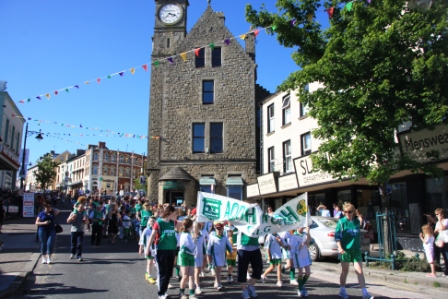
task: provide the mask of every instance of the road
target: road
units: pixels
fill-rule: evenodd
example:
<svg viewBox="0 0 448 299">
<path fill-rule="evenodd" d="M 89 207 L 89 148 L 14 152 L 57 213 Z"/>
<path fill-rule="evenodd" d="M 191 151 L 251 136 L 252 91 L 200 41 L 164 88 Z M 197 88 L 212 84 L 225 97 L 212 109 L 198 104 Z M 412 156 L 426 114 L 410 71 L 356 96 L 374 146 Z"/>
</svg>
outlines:
<svg viewBox="0 0 448 299">
<path fill-rule="evenodd" d="M 120 241 L 114 246 L 107 243 L 107 239 L 103 239 L 101 246 L 90 246 L 90 233 L 86 233 L 84 241 L 84 262 L 79 262 L 75 259 L 69 259 L 70 238 L 68 225 L 64 225 L 64 232 L 57 237 L 54 259 L 54 264 L 46 265 L 39 262 L 26 286 L 24 293 L 16 298 L 62 298 L 66 299 L 83 297 L 99 299 L 106 298 L 140 298 L 157 299 L 157 289 L 155 285 L 151 285 L 144 280 L 145 260 L 137 254 L 138 246 L 135 241 L 125 244 Z M 312 270 L 312 275 L 307 285 L 310 298 L 322 298 L 337 299 L 339 290 L 338 281 L 340 274 L 334 271 Z M 420 294 L 417 288 L 411 285 L 404 288 L 397 285 L 388 284 L 383 281 L 368 281 L 369 292 L 377 298 L 444 298 L 446 293 L 435 291 L 432 295 Z M 275 286 L 275 274 L 271 273 L 266 284 L 257 284 L 257 290 L 260 298 L 278 298 L 282 299 L 297 298 L 296 288 L 288 285 L 286 275 L 283 280 L 284 286 L 280 288 Z M 240 298 L 241 291 L 237 283 L 226 285 L 224 292 L 217 292 L 213 287 L 213 278 L 210 274 L 203 279 L 202 287 L 205 294 L 199 297 L 217 299 Z M 351 298 L 361 298 L 361 291 L 357 285 L 355 275 L 351 273 L 348 280 L 347 291 Z M 170 298 L 177 298 L 179 282 L 173 277 L 172 282 L 175 288 L 168 291 Z M 66 219 L 66 215 L 62 215 L 59 219 Z"/>
</svg>

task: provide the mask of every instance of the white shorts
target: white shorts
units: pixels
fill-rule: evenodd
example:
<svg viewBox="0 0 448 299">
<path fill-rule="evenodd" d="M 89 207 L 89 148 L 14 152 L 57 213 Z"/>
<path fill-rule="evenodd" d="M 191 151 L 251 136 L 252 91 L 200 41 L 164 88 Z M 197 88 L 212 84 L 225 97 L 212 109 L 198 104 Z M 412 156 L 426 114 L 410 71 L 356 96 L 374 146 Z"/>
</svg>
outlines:
<svg viewBox="0 0 448 299">
<path fill-rule="evenodd" d="M 430 264 L 434 262 L 434 254 L 432 250 L 426 250 L 425 248 L 425 253 L 428 264 L 429 262 Z"/>
</svg>

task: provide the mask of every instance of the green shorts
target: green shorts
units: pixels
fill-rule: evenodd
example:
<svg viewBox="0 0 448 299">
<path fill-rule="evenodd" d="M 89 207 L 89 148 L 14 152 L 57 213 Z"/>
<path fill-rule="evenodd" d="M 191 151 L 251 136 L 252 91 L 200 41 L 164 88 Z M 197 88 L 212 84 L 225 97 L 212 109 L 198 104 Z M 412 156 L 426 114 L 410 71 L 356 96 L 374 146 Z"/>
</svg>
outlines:
<svg viewBox="0 0 448 299">
<path fill-rule="evenodd" d="M 360 250 L 345 250 L 345 253 L 341 255 L 340 254 L 340 258 L 341 262 L 361 262 L 362 264 L 362 255 Z"/>
<path fill-rule="evenodd" d="M 227 261 L 226 261 L 228 266 L 234 266 L 235 268 L 236 264 L 236 260 L 233 260 L 227 259 Z"/>
<path fill-rule="evenodd" d="M 282 260 L 280 259 L 271 259 L 270 262 L 271 265 L 277 265 L 281 264 Z"/>
<path fill-rule="evenodd" d="M 154 257 L 150 255 L 151 256 L 146 256 L 146 260 L 147 259 L 151 260 L 154 259 Z"/>
<path fill-rule="evenodd" d="M 194 255 L 187 254 L 183 252 L 179 254 L 180 260 L 181 261 L 178 261 L 179 266 L 188 267 L 190 266 L 193 267 L 195 266 L 195 262 Z"/>
</svg>

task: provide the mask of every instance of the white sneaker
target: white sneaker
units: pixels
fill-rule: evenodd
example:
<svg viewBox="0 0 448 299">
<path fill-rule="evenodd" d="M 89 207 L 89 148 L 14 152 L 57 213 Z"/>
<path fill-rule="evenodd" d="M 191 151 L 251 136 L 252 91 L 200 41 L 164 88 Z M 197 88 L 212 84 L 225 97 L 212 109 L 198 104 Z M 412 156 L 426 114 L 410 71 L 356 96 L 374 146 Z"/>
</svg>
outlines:
<svg viewBox="0 0 448 299">
<path fill-rule="evenodd" d="M 262 275 L 261 278 L 262 283 L 265 283 L 267 278 L 266 277 Z"/>
<path fill-rule="evenodd" d="M 175 287 L 173 285 L 169 284 L 168 287 L 168 289 L 173 289 Z M 165 293 L 165 295 L 166 295 L 166 294 Z"/>
<path fill-rule="evenodd" d="M 49 258 L 48 257 L 47 262 L 48 264 L 52 264 L 53 263 L 51 259 Z"/>
<path fill-rule="evenodd" d="M 200 275 L 201 277 L 205 277 L 205 275 L 204 271 L 201 271 Z"/>
<path fill-rule="evenodd" d="M 200 287 L 197 287 L 195 290 L 195 294 L 197 295 L 201 295 L 202 293 L 202 291 Z"/>
<path fill-rule="evenodd" d="M 290 280 L 290 284 L 296 286 L 298 286 L 298 282 L 295 280 Z"/>
<path fill-rule="evenodd" d="M 276 285 L 279 287 L 282 287 L 282 281 L 278 281 Z"/>
<path fill-rule="evenodd" d="M 220 291 L 225 288 L 224 287 L 222 284 L 221 285 L 220 283 L 217 287 L 217 290 Z"/>
<path fill-rule="evenodd" d="M 349 297 L 347 293 L 345 292 L 340 291 L 338 295 L 343 299 L 349 299 Z"/>
<path fill-rule="evenodd" d="M 212 276 L 215 276 L 215 270 L 213 269 L 211 269 L 211 272 Z"/>
<path fill-rule="evenodd" d="M 365 294 L 367 295 L 363 295 L 362 298 L 363 299 L 374 299 L 374 296 L 369 295 L 371 294 Z"/>
<path fill-rule="evenodd" d="M 233 277 L 232 276 L 228 276 L 227 281 L 229 283 L 233 282 Z"/>
<path fill-rule="evenodd" d="M 297 294 L 299 298 L 302 297 L 302 293 L 301 290 L 298 289 L 297 292 Z"/>
<path fill-rule="evenodd" d="M 42 264 L 47 264 L 47 259 L 43 257 L 42 258 Z"/>
<path fill-rule="evenodd" d="M 248 279 L 246 280 L 250 280 L 251 278 L 250 274 L 248 273 L 246 278 Z"/>
<path fill-rule="evenodd" d="M 73 254 L 71 254 L 70 257 L 70 259 L 74 259 L 75 255 Z"/>
<path fill-rule="evenodd" d="M 180 297 L 180 299 L 188 299 L 188 296 L 186 294 L 182 294 Z"/>
</svg>

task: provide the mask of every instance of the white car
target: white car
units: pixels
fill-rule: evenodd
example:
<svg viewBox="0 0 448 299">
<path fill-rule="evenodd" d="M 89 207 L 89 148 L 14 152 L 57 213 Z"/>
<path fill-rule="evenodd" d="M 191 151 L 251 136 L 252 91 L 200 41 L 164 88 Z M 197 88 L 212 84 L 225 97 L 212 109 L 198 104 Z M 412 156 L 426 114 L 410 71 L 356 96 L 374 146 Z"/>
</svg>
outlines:
<svg viewBox="0 0 448 299">
<path fill-rule="evenodd" d="M 314 242 L 310 245 L 309 250 L 312 261 L 318 261 L 325 257 L 338 257 L 337 245 L 334 238 L 336 225 L 339 219 L 330 217 L 312 216 L 313 223 L 310 227 L 310 234 Z M 371 250 L 370 249 L 370 239 L 368 231 L 361 229 L 361 251 L 364 258 L 364 252 Z"/>
</svg>

